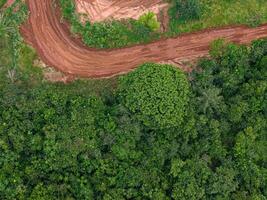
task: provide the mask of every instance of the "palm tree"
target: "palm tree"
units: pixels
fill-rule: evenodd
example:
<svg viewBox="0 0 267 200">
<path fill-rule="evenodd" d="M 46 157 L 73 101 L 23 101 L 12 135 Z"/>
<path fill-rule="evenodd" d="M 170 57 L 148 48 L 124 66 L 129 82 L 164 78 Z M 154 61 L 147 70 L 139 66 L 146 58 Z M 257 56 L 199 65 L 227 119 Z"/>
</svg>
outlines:
<svg viewBox="0 0 267 200">
<path fill-rule="evenodd" d="M 213 113 L 215 111 L 219 109 L 219 108 L 223 103 L 223 97 L 219 94 L 221 94 L 221 89 L 215 87 L 211 87 L 209 88 L 205 88 L 201 89 L 200 94 L 201 92 L 201 96 L 198 97 L 199 105 L 201 105 L 201 109 L 203 113 L 207 114 L 209 111 L 209 113 Z"/>
<path fill-rule="evenodd" d="M 7 76 L 6 74 L 7 78 L 9 78 L 12 84 L 13 83 L 14 83 L 16 79 L 16 70 L 14 69 L 8 69 Z"/>
<path fill-rule="evenodd" d="M 5 35 L 9 36 L 17 32 L 18 30 L 19 24 L 23 22 L 25 19 L 27 15 L 27 8 L 23 2 L 16 0 L 11 6 L 0 12 L 0 36 Z"/>
<path fill-rule="evenodd" d="M 12 26 L 12 24 L 8 21 L 11 20 L 7 17 L 6 17 L 4 13 L 0 13 L 0 36 L 7 36 L 15 32 L 16 31 L 14 26 Z"/>
</svg>

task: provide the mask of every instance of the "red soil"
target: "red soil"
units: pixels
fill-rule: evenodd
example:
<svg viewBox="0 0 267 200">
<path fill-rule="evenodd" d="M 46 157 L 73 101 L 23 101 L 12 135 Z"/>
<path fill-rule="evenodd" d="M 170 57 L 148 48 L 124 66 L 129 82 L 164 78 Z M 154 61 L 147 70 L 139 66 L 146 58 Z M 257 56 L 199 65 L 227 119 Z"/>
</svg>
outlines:
<svg viewBox="0 0 267 200">
<path fill-rule="evenodd" d="M 167 3 L 162 0 L 127 0 L 129 1 L 123 0 L 75 0 L 76 5 L 76 9 L 78 13 L 85 14 L 89 20 L 89 21 L 94 22 L 101 21 L 109 19 L 116 19 L 118 20 L 128 18 L 138 19 L 141 15 L 149 11 L 151 11 L 158 15 L 160 11 L 164 10 L 168 7 L 168 3 Z"/>
<path fill-rule="evenodd" d="M 21 30 L 25 40 L 31 44 L 37 51 L 42 60 L 48 65 L 54 67 L 67 74 L 85 77 L 107 77 L 122 73 L 126 73 L 132 70 L 139 65 L 145 62 L 157 62 L 166 61 L 174 59 L 179 60 L 189 59 L 202 56 L 207 55 L 210 42 L 218 38 L 224 38 L 229 41 L 246 44 L 256 39 L 267 37 L 267 24 L 261 26 L 256 28 L 250 28 L 243 26 L 229 27 L 211 30 L 207 30 L 191 34 L 186 34 L 174 38 L 164 39 L 145 45 L 140 45 L 121 49 L 109 50 L 98 50 L 85 47 L 81 42 L 71 36 L 67 26 L 60 22 L 60 18 L 53 5 L 53 0 L 26 0 L 30 10 L 30 16 L 28 22 L 23 26 Z"/>
</svg>

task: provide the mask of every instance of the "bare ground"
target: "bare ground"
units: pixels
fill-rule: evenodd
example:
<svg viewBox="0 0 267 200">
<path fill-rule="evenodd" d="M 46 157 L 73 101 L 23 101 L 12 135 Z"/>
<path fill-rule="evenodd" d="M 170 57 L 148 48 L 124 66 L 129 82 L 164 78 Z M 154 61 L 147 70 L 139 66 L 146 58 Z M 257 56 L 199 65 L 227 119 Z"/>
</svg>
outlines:
<svg viewBox="0 0 267 200">
<path fill-rule="evenodd" d="M 92 22 L 97 22 L 106 20 L 111 19 L 115 19 L 117 20 L 129 18 L 137 19 L 143 14 L 149 11 L 153 11 L 157 16 L 160 12 L 168 7 L 168 3 L 163 2 L 163 0 L 75 0 L 76 6 L 76 11 L 81 14 L 83 14 L 82 21 L 88 19 Z"/>
</svg>

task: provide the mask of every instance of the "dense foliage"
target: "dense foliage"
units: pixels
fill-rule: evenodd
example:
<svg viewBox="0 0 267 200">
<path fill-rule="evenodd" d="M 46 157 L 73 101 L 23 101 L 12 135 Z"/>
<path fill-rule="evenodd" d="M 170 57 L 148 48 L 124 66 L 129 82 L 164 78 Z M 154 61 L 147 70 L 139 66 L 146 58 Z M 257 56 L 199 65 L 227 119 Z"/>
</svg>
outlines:
<svg viewBox="0 0 267 200">
<path fill-rule="evenodd" d="M 6 81 L 0 87 L 0 199 L 154 199 L 230 199 L 239 200 L 266 199 L 267 193 L 266 124 L 266 74 L 267 41 L 255 41 L 251 48 L 218 42 L 211 53 L 212 58 L 201 61 L 199 65 L 204 70 L 191 73 L 189 89 L 183 75 L 180 71 L 169 66 L 146 65 L 123 77 L 119 84 L 119 90 L 112 95 L 104 95 L 96 96 L 71 85 L 36 84 L 32 87 L 26 86 L 21 82 Z M 136 116 L 132 109 L 139 103 L 147 106 L 150 99 L 154 104 L 152 108 L 163 105 L 158 112 L 150 113 L 149 124 Z M 182 115 L 164 116 L 169 111 L 176 113 L 185 103 L 182 97 L 175 107 L 170 106 L 180 93 L 190 89 L 191 96 L 185 110 L 182 122 L 178 121 Z M 151 96 L 142 96 L 146 91 L 151 91 Z M 160 96 L 163 101 L 151 100 Z M 122 95 L 120 87 L 126 92 Z M 132 96 L 136 102 L 129 101 Z M 177 126 L 168 126 L 177 122 Z"/>
<path fill-rule="evenodd" d="M 184 74 L 179 70 L 168 65 L 146 64 L 137 70 L 131 73 L 127 76 L 120 79 L 120 94 L 123 104 L 140 120 L 149 127 L 162 128 L 177 126 L 182 122 L 188 101 L 189 89 L 188 83 Z"/>
<path fill-rule="evenodd" d="M 45 199 L 88 199 L 121 200 L 125 199 L 178 200 L 198 199 L 219 200 L 265 200 L 267 196 L 267 101 L 267 40 L 259 40 L 252 43 L 250 47 L 227 44 L 220 40 L 212 44 L 211 58 L 201 60 L 198 65 L 200 69 L 188 75 L 188 83 L 183 73 L 167 65 L 146 64 L 135 71 L 122 77 L 118 82 L 119 86 L 114 92 L 97 94 L 92 90 L 85 90 L 89 83 L 63 85 L 29 80 L 20 75 L 14 80 L 7 75 L 15 60 L 16 71 L 25 74 L 25 69 L 34 59 L 33 52 L 19 42 L 18 59 L 12 60 L 12 49 L 5 41 L 11 41 L 13 32 L 9 32 L 6 25 L 17 27 L 17 23 L 5 23 L 0 40 L 0 78 L 0 199 Z M 137 115 L 147 116 L 143 109 L 136 109 L 138 105 L 151 106 L 157 112 L 149 113 L 148 123 L 144 123 L 143 117 L 139 118 Z M 12 19 L 14 12 L 9 13 L 8 18 Z M 184 109 L 184 115 L 176 112 Z M 149 105 L 150 100 L 155 105 Z M 167 111 L 172 114 L 166 116 Z M 146 96 L 146 91 L 151 94 Z M 104 84 L 105 80 L 99 83 Z"/>
</svg>

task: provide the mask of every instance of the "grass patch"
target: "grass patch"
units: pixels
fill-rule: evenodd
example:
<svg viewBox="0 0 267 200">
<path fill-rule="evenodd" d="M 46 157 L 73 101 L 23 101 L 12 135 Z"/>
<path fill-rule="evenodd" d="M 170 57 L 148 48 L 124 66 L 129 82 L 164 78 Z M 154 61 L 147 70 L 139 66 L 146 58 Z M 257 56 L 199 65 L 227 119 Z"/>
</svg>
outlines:
<svg viewBox="0 0 267 200">
<path fill-rule="evenodd" d="M 219 27 L 229 25 L 238 25 L 243 24 L 251 26 L 257 26 L 263 23 L 267 23 L 267 1 L 263 0 L 212 0 L 214 1 L 206 0 L 199 0 L 202 12 L 201 17 L 196 20 L 179 20 L 175 15 L 175 8 L 170 9 L 171 22 L 170 23 L 170 32 L 172 35 L 181 33 L 190 32 L 201 30 L 208 28 Z"/>
</svg>

